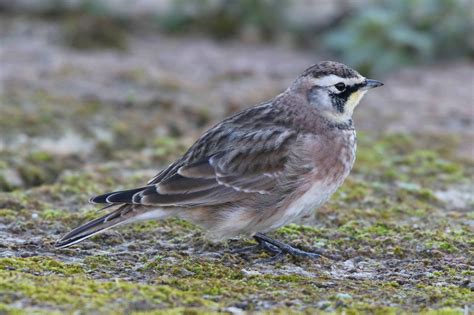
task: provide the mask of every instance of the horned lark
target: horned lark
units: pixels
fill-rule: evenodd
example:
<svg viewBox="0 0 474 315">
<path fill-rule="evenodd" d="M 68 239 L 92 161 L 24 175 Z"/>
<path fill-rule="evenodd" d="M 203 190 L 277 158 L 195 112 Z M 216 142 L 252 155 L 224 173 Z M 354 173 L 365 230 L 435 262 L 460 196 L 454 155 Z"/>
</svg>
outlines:
<svg viewBox="0 0 474 315">
<path fill-rule="evenodd" d="M 91 198 L 91 203 L 104 204 L 113 211 L 72 230 L 56 243 L 56 247 L 67 247 L 115 226 L 145 220 L 156 220 L 174 216 L 188 220 L 202 226 L 216 238 L 223 239 L 238 236 L 252 236 L 260 247 L 280 257 L 285 254 L 308 257 L 318 257 L 316 253 L 305 252 L 275 240 L 263 234 L 289 223 L 313 211 L 327 201 L 348 175 L 354 163 L 356 146 L 356 134 L 352 120 L 353 111 L 368 90 L 383 85 L 379 81 L 367 79 L 354 70 L 341 63 L 326 61 L 309 67 L 282 93 L 269 101 L 253 106 L 222 121 L 203 134 L 182 157 L 161 171 L 144 186 L 128 190 L 111 192 Z"/>
</svg>

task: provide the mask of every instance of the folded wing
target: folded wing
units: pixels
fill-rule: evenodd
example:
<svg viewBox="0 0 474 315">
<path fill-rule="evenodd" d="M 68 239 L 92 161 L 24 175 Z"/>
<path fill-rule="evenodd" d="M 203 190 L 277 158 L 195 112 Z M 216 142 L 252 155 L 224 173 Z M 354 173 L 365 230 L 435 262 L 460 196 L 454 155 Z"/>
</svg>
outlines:
<svg viewBox="0 0 474 315">
<path fill-rule="evenodd" d="M 145 186 L 140 188 L 110 193 L 91 198 L 91 202 L 112 204 L 116 203 L 135 204 L 150 206 L 170 206 L 191 207 L 203 205 L 214 205 L 238 201 L 249 197 L 249 194 L 270 194 L 278 179 L 278 174 L 283 171 L 289 154 L 288 147 L 296 138 L 296 133 L 283 127 L 273 127 L 268 129 L 236 130 L 229 128 L 222 130 L 215 128 L 206 134 L 179 160 L 160 173 Z"/>
</svg>

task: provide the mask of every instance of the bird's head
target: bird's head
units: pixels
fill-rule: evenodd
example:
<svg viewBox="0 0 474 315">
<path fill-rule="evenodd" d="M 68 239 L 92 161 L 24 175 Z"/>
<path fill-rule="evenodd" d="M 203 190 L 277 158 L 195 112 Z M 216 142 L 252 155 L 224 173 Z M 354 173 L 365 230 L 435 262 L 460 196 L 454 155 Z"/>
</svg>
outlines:
<svg viewBox="0 0 474 315">
<path fill-rule="evenodd" d="M 291 89 L 296 89 L 302 93 L 304 93 L 309 105 L 317 109 L 319 113 L 332 123 L 337 124 L 344 124 L 350 121 L 354 110 L 366 92 L 370 89 L 384 85 L 376 80 L 367 79 L 356 71 L 345 65 L 340 63 L 329 61 L 324 61 L 310 67 L 303 72 L 293 84 Z"/>
</svg>

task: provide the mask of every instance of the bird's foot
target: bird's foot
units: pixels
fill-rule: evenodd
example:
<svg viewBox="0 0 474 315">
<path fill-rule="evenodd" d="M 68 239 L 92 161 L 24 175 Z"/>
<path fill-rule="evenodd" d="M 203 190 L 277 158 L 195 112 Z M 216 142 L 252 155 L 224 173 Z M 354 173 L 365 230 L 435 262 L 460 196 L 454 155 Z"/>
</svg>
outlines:
<svg viewBox="0 0 474 315">
<path fill-rule="evenodd" d="M 267 259 L 258 260 L 257 263 L 272 263 L 283 259 L 286 254 L 296 257 L 308 258 L 312 259 L 316 259 L 321 257 L 321 255 L 313 252 L 304 251 L 281 242 L 273 239 L 261 233 L 257 233 L 253 236 L 258 244 L 237 249 L 232 250 L 231 253 L 238 253 L 251 252 L 262 249 L 273 255 L 273 256 Z"/>
<path fill-rule="evenodd" d="M 281 242 L 273 239 L 261 233 L 255 233 L 254 238 L 258 243 L 257 247 L 261 248 L 274 255 L 274 256 L 269 259 L 264 260 L 259 262 L 273 262 L 282 259 L 286 253 L 287 254 L 296 257 L 316 259 L 321 257 L 321 255 L 316 253 L 304 251 Z"/>
<path fill-rule="evenodd" d="M 235 254 L 251 252 L 261 249 L 260 244 L 256 244 L 258 245 L 253 245 L 240 248 L 230 250 L 231 255 L 232 254 Z"/>
<path fill-rule="evenodd" d="M 251 252 L 263 249 L 275 255 L 276 255 L 282 252 L 275 246 L 260 239 L 258 239 L 254 237 L 258 244 L 245 247 L 231 250 L 231 253 L 235 254 L 236 253 L 240 253 Z"/>
</svg>

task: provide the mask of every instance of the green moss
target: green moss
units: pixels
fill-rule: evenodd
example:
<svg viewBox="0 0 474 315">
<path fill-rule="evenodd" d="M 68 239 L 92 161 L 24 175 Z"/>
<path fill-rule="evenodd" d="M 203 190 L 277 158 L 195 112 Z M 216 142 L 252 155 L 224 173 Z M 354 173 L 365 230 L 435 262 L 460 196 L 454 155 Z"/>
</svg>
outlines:
<svg viewBox="0 0 474 315">
<path fill-rule="evenodd" d="M 369 138 L 362 133 L 359 137 L 359 146 L 357 154 L 357 161 L 355 165 L 355 172 L 363 174 L 367 176 L 375 175 L 380 177 L 385 180 L 397 180 L 407 182 L 415 178 L 422 183 L 431 183 L 436 180 L 437 181 L 449 182 L 458 181 L 466 176 L 464 168 L 461 164 L 450 161 L 444 157 L 449 155 L 441 148 L 437 145 L 430 149 L 420 149 L 417 141 L 424 141 L 425 139 L 418 139 L 401 134 L 386 136 L 376 140 Z M 445 139 L 446 143 L 451 140 Z"/>
<path fill-rule="evenodd" d="M 309 236 L 317 235 L 321 235 L 317 228 L 313 227 L 314 226 L 309 226 L 294 224 L 289 224 L 279 229 L 278 232 L 281 235 L 285 235 L 290 237 L 293 236 L 300 236 L 303 234 Z"/>
<path fill-rule="evenodd" d="M 33 163 L 40 163 L 51 162 L 55 159 L 54 158 L 50 153 L 42 151 L 35 151 L 37 152 L 33 152 L 28 156 L 28 160 Z"/>
<path fill-rule="evenodd" d="M 154 152 L 155 157 L 175 156 L 176 155 L 183 152 L 186 148 L 183 142 L 178 141 L 178 139 L 171 137 L 161 137 L 156 139 L 154 144 L 152 145 L 156 148 Z"/>
<path fill-rule="evenodd" d="M 48 173 L 38 166 L 30 164 L 24 164 L 26 165 L 21 165 L 18 169 L 19 174 L 21 177 L 24 183 L 28 186 L 37 186 L 47 182 L 51 181 L 51 178 Z"/>
<path fill-rule="evenodd" d="M 465 310 L 461 308 L 455 308 L 443 307 L 445 308 L 441 308 L 434 310 L 424 310 L 420 312 L 420 315 L 463 315 L 465 314 Z"/>
<path fill-rule="evenodd" d="M 214 261 L 192 257 L 169 261 L 169 253 L 165 256 L 158 257 L 140 273 L 145 274 L 152 272 L 155 280 L 145 283 L 117 280 L 95 280 L 76 267 L 73 272 L 67 270 L 72 266 L 43 258 L 15 259 L 3 259 L 0 265 L 0 291 L 6 293 L 15 291 L 15 295 L 6 294 L 0 300 L 9 303 L 19 299 L 27 299 L 38 305 L 51 305 L 64 311 L 80 310 L 85 311 L 89 310 L 113 312 L 126 310 L 130 313 L 143 302 L 150 310 L 166 307 L 168 312 L 196 312 L 200 313 L 217 311 L 223 305 L 231 305 L 248 296 L 258 296 L 258 300 L 291 305 L 295 301 L 306 301 L 310 303 L 317 301 L 328 301 L 324 307 L 330 311 L 342 308 L 349 314 L 363 314 L 367 312 L 384 315 L 387 311 L 399 314 L 401 309 L 394 307 L 389 308 L 373 303 L 373 299 L 382 300 L 390 300 L 396 303 L 411 303 L 411 299 L 424 299 L 441 306 L 457 306 L 469 297 L 469 290 L 453 286 L 442 288 L 424 284 L 415 289 L 394 281 L 382 281 L 360 280 L 355 282 L 345 279 L 338 280 L 331 277 L 320 276 L 314 277 L 296 274 L 257 274 L 249 276 L 241 272 L 241 267 L 234 263 L 227 266 L 224 262 Z M 113 262 L 104 255 L 88 257 L 84 262 L 89 268 L 101 270 L 115 268 L 116 261 Z M 275 308 L 271 312 L 286 314 L 288 310 L 298 314 L 294 308 L 288 309 L 284 306 Z M 328 280 L 332 282 L 336 281 L 337 286 L 321 286 Z M 255 309 L 256 303 L 246 304 L 249 310 Z M 445 309 L 446 314 L 457 309 Z M 366 295 L 367 290 L 372 292 L 370 296 Z M 372 291 L 378 287 L 384 290 Z M 289 289 L 292 293 L 287 295 Z"/>
<path fill-rule="evenodd" d="M 155 306 L 164 304 L 170 306 L 176 305 L 208 307 L 212 307 L 215 303 L 202 298 L 198 292 L 185 292 L 178 289 L 174 289 L 169 286 L 160 284 L 148 285 L 117 280 L 108 282 L 104 281 L 91 280 L 84 276 L 69 277 L 65 278 L 54 275 L 42 276 L 36 276 L 24 273 L 0 271 L 0 291 L 5 292 L 16 292 L 19 298 L 26 298 L 38 304 L 51 304 L 64 310 L 74 310 L 80 309 L 84 311 L 100 310 L 109 312 L 120 311 L 136 302 L 147 301 Z"/>
<path fill-rule="evenodd" d="M 17 212 L 13 210 L 9 209 L 0 209 L 0 219 L 11 220 L 16 218 Z"/>
<path fill-rule="evenodd" d="M 154 261 L 149 263 L 145 266 L 144 270 L 151 270 L 160 275 L 172 274 L 176 276 L 191 275 L 193 279 L 198 279 L 202 280 L 207 279 L 226 279 L 233 280 L 242 279 L 243 275 L 238 268 L 232 268 L 204 260 L 189 258 L 179 257 L 180 259 L 179 263 L 170 263 L 163 260 L 163 257 L 157 256 Z"/>
<path fill-rule="evenodd" d="M 88 256 L 84 258 L 83 263 L 86 264 L 89 269 L 97 269 L 110 267 L 113 263 L 113 261 L 110 256 L 104 255 L 97 255 L 93 256 Z"/>
<path fill-rule="evenodd" d="M 94 192 L 98 191 L 97 185 L 96 178 L 93 174 L 87 173 L 73 173 L 62 177 L 58 184 L 60 193 L 75 194 L 80 194 L 86 201 Z"/>
<path fill-rule="evenodd" d="M 436 176 L 438 179 L 447 180 L 455 180 L 461 178 L 463 174 L 463 168 L 459 165 L 441 158 L 437 152 L 425 150 L 418 150 L 397 159 L 396 158 L 394 166 L 403 167 L 409 167 L 409 170 L 406 172 L 407 176 L 414 176 L 418 178 L 423 178 Z"/>
<path fill-rule="evenodd" d="M 66 214 L 64 211 L 55 209 L 46 209 L 41 212 L 41 217 L 46 220 L 56 220 L 60 218 L 63 218 Z"/>
<path fill-rule="evenodd" d="M 18 307 L 14 307 L 7 304 L 1 303 L 0 304 L 0 314 L 19 315 L 33 314 L 33 312 L 36 314 L 46 314 L 46 311 L 42 312 L 35 311 L 35 312 L 31 309 L 22 308 Z M 58 314 L 58 312 L 52 312 L 52 314 Z"/>
<path fill-rule="evenodd" d="M 0 258 L 0 271 L 6 272 L 7 271 L 19 271 L 31 273 L 51 273 L 65 275 L 74 275 L 83 273 L 83 269 L 79 266 L 74 264 L 67 264 L 59 262 L 51 258 L 45 257 L 32 257 L 28 258 Z"/>
<path fill-rule="evenodd" d="M 4 191 L 6 192 L 13 191 L 16 187 L 9 181 L 5 178 L 5 176 L 0 173 L 0 191 Z"/>
<path fill-rule="evenodd" d="M 175 308 L 170 308 L 163 310 L 141 311 L 136 312 L 132 312 L 131 314 L 136 315 L 211 315 L 222 314 L 222 312 L 218 311 L 202 310 L 204 309 L 194 308 L 190 308 L 179 307 Z"/>
<path fill-rule="evenodd" d="M 349 178 L 342 187 L 338 190 L 333 198 L 339 199 L 342 202 L 348 202 L 361 201 L 365 198 L 370 194 L 373 193 L 373 188 L 368 185 L 368 184 L 361 181 L 357 181 L 351 178 Z"/>
</svg>

